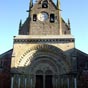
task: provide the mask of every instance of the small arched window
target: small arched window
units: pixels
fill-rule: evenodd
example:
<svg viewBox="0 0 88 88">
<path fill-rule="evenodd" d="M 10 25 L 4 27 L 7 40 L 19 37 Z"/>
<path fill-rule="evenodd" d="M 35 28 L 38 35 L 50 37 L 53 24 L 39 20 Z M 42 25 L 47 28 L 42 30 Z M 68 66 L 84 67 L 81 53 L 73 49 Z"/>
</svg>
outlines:
<svg viewBox="0 0 88 88">
<path fill-rule="evenodd" d="M 55 15 L 54 14 L 50 14 L 50 22 L 53 23 L 55 22 Z"/>
<path fill-rule="evenodd" d="M 37 19 L 37 15 L 35 14 L 33 14 L 33 21 L 36 21 Z"/>
<path fill-rule="evenodd" d="M 42 4 L 42 8 L 48 8 L 48 1 L 46 0 L 44 0 Z"/>
</svg>

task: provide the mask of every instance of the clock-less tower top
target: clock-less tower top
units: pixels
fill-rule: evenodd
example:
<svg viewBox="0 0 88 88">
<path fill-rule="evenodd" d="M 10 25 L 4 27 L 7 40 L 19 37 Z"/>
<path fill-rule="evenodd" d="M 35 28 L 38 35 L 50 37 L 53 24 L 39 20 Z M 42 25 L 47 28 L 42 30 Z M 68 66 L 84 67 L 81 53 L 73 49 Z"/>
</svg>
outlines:
<svg viewBox="0 0 88 88">
<path fill-rule="evenodd" d="M 28 12 L 29 12 L 29 13 L 28 17 L 24 23 L 23 25 L 20 21 L 19 32 L 19 34 L 22 35 L 63 35 L 70 34 L 70 28 L 69 24 L 64 21 L 60 14 L 61 10 L 60 9 L 60 4 L 59 0 L 57 0 L 57 5 L 55 5 L 55 3 L 51 0 L 38 0 L 34 5 L 33 2 L 34 1 L 30 0 L 30 4 Z"/>
</svg>

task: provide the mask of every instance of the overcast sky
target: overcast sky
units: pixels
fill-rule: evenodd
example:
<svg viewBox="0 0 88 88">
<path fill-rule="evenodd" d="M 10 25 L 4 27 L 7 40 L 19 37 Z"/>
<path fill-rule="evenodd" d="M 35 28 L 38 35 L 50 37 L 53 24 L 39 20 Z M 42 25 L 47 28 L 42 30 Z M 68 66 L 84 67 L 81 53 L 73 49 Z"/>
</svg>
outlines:
<svg viewBox="0 0 88 88">
<path fill-rule="evenodd" d="M 28 15 L 29 14 L 25 11 L 28 10 L 29 6 L 29 0 L 0 0 L 0 54 L 12 48 L 13 46 L 13 36 L 19 35 L 18 34 L 19 22 L 21 18 L 23 21 L 24 22 Z M 70 19 L 71 25 L 71 32 L 73 36 L 74 36 L 76 40 L 75 43 L 75 47 L 80 50 L 88 54 L 88 0 L 61 0 L 61 10 L 62 10 L 61 14 L 65 21 L 67 22 L 68 18 Z"/>
</svg>

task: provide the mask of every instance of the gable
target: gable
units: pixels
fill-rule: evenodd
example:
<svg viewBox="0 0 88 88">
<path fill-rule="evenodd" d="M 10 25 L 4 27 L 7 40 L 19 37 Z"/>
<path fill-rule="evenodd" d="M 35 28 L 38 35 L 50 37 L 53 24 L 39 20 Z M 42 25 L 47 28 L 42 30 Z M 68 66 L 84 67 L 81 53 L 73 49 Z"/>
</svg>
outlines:
<svg viewBox="0 0 88 88">
<path fill-rule="evenodd" d="M 25 24 L 22 24 L 19 30 L 19 34 L 22 35 L 60 35 L 60 29 L 62 32 L 62 34 L 66 35 L 67 33 L 67 35 L 71 34 L 69 25 L 60 17 L 60 13 L 59 12 L 58 6 L 56 6 L 52 0 L 38 0 L 34 5 L 30 6 L 29 12 L 29 16 L 28 17 L 24 23 Z M 42 7 L 44 1 L 47 1 L 46 7 Z M 61 18 L 61 26 L 60 23 L 60 18 Z M 39 18 L 42 16 L 43 16 L 43 18 Z M 53 22 L 52 20 L 53 17 Z"/>
</svg>

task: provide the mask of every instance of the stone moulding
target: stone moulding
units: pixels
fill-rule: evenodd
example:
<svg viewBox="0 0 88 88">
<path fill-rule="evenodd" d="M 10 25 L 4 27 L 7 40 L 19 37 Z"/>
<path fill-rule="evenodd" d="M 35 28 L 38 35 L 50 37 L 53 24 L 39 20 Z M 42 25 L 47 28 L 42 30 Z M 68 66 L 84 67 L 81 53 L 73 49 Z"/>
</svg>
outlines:
<svg viewBox="0 0 88 88">
<path fill-rule="evenodd" d="M 22 43 L 65 43 L 74 42 L 74 39 L 72 38 L 68 39 L 14 39 L 14 43 L 19 43 L 17 44 Z"/>
</svg>

